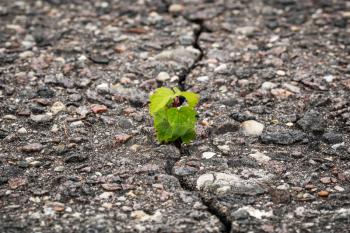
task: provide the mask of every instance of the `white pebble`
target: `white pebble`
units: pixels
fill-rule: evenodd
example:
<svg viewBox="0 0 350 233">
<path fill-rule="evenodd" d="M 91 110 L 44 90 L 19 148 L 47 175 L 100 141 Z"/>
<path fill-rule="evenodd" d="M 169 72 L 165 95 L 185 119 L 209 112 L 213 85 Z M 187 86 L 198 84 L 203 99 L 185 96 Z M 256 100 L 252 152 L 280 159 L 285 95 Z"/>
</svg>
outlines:
<svg viewBox="0 0 350 233">
<path fill-rule="evenodd" d="M 327 75 L 323 77 L 324 80 L 329 83 L 333 81 L 335 77 L 332 75 Z"/>
<path fill-rule="evenodd" d="M 207 76 L 201 76 L 197 78 L 197 81 L 201 82 L 205 82 L 209 80 L 209 77 Z"/>
<path fill-rule="evenodd" d="M 17 130 L 19 131 L 16 131 L 20 134 L 26 134 L 27 132 L 27 130 L 23 127 Z"/>
<path fill-rule="evenodd" d="M 333 188 L 339 192 L 342 192 L 346 190 L 342 187 L 337 185 L 338 186 L 336 186 Z"/>
<path fill-rule="evenodd" d="M 282 70 L 278 70 L 277 69 L 276 74 L 280 76 L 285 76 L 286 74 L 286 72 Z"/>
<path fill-rule="evenodd" d="M 254 120 L 249 120 L 242 123 L 242 131 L 245 136 L 260 136 L 262 133 L 264 129 L 265 125 Z"/>
<path fill-rule="evenodd" d="M 202 155 L 203 158 L 205 159 L 209 159 L 213 157 L 216 153 L 212 152 L 204 152 Z"/>
<path fill-rule="evenodd" d="M 157 77 L 156 79 L 159 81 L 163 81 L 163 82 L 170 79 L 170 75 L 166 72 L 160 72 Z"/>
</svg>

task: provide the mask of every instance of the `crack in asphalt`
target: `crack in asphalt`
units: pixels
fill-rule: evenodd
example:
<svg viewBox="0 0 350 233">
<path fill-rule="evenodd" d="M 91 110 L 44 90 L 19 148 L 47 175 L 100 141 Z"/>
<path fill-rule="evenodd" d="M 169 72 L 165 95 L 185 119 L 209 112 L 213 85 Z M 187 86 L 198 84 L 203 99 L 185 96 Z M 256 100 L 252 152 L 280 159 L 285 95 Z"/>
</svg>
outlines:
<svg viewBox="0 0 350 233">
<path fill-rule="evenodd" d="M 190 153 L 187 149 L 187 148 L 182 147 L 178 147 L 180 151 L 180 157 L 176 159 L 168 159 L 166 162 L 166 170 L 167 174 L 172 176 L 176 178 L 179 182 L 180 185 L 183 190 L 190 191 L 191 193 L 198 194 L 202 202 L 207 208 L 207 213 L 208 211 L 211 215 L 216 216 L 223 226 L 222 233 L 230 233 L 231 231 L 231 223 L 227 216 L 225 215 L 216 208 L 214 204 L 212 199 L 205 198 L 205 196 L 198 191 L 193 187 L 188 184 L 184 179 L 183 177 L 179 177 L 178 175 L 174 174 L 173 169 L 176 163 L 184 156 L 186 156 L 190 154 Z"/>
<path fill-rule="evenodd" d="M 217 217 L 223 226 L 225 228 L 221 230 L 224 233 L 230 233 L 231 231 L 231 223 L 227 217 L 226 215 L 225 215 L 216 208 L 212 199 L 209 199 L 204 196 L 204 195 L 197 191 L 187 183 L 186 182 L 183 178 L 180 177 L 180 178 L 177 177 L 181 186 L 184 190 L 190 191 L 193 193 L 197 193 L 201 199 L 202 203 L 207 207 L 207 211 L 211 214 Z M 172 175 L 176 177 L 175 173 L 174 175 L 173 173 Z"/>
<path fill-rule="evenodd" d="M 179 75 L 179 79 L 178 83 L 179 89 L 183 91 L 187 89 L 186 86 L 186 80 L 188 76 L 194 69 L 203 58 L 204 54 L 202 49 L 199 44 L 199 39 L 201 34 L 204 32 L 209 31 L 205 28 L 204 23 L 204 21 L 202 20 L 191 20 L 185 17 L 184 17 L 186 20 L 198 26 L 199 28 L 198 30 L 194 30 L 194 36 L 195 38 L 192 44 L 192 48 L 193 47 L 199 51 L 200 51 L 200 53 L 197 57 L 196 59 L 190 67 L 181 74 Z"/>
<path fill-rule="evenodd" d="M 174 144 L 180 151 L 180 157 L 176 159 L 168 159 L 166 162 L 166 171 L 169 175 L 173 176 L 178 180 L 180 185 L 183 190 L 189 191 L 196 194 L 200 197 L 203 204 L 207 207 L 207 211 L 212 215 L 217 217 L 217 218 L 221 223 L 223 227 L 222 232 L 227 233 L 231 232 L 231 223 L 226 216 L 217 209 L 214 205 L 212 200 L 204 198 L 202 194 L 186 183 L 184 179 L 180 177 L 173 173 L 173 169 L 175 165 L 182 157 L 190 154 L 187 148 L 182 147 L 180 142 L 176 141 Z M 188 76 L 197 66 L 202 60 L 204 56 L 203 50 L 200 46 L 199 41 L 200 35 L 204 32 L 211 32 L 204 25 L 204 20 L 192 20 L 186 17 L 183 17 L 188 21 L 199 26 L 199 29 L 194 31 L 195 39 L 192 45 L 194 48 L 200 51 L 199 55 L 195 61 L 183 74 L 179 75 L 178 87 L 183 91 L 189 89 L 186 85 L 186 80 Z"/>
</svg>

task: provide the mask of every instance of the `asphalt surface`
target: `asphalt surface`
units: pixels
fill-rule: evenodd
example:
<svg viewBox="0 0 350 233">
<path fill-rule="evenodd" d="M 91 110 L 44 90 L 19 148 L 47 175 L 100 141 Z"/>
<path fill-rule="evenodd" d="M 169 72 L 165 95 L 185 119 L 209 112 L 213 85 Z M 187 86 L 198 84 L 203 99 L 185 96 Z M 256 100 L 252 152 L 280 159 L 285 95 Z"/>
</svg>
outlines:
<svg viewBox="0 0 350 233">
<path fill-rule="evenodd" d="M 18 1 L 2 0 L 0 4 L 0 232 L 80 232 L 84 233 L 107 232 L 232 232 L 347 232 L 350 228 L 350 20 L 350 5 L 348 1 L 284 0 L 190 0 L 182 1 L 160 0 L 101 1 L 67 0 Z M 178 87 L 200 94 L 201 98 L 198 108 L 197 138 L 188 145 L 158 144 L 148 109 L 149 94 L 160 86 Z"/>
</svg>

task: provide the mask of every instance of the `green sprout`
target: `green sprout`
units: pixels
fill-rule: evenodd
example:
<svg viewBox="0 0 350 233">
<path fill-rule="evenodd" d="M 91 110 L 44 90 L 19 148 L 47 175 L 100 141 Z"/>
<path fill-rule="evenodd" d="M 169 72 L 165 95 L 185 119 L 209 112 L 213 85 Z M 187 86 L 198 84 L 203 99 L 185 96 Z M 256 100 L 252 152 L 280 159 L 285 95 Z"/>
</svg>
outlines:
<svg viewBox="0 0 350 233">
<path fill-rule="evenodd" d="M 156 130 L 158 141 L 162 143 L 173 142 L 180 140 L 183 143 L 188 143 L 196 137 L 195 126 L 197 119 L 196 117 L 197 113 L 194 107 L 199 103 L 200 96 L 192 92 L 183 92 L 176 88 L 171 89 L 162 87 L 155 90 L 155 91 L 150 97 L 150 114 L 154 119 L 154 126 Z"/>
</svg>

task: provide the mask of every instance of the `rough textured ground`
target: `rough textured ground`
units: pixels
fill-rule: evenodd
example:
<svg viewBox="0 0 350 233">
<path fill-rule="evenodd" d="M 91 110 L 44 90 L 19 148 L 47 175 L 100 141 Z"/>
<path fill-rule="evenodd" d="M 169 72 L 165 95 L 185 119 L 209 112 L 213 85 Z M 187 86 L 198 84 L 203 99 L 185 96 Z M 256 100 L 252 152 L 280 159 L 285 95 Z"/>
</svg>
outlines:
<svg viewBox="0 0 350 233">
<path fill-rule="evenodd" d="M 169 0 L 107 1 L 64 0 L 20 1 L 1 0 L 0 8 L 0 232 L 230 232 L 346 232 L 350 227 L 350 19 L 350 5 L 348 1 L 306 0 L 193 0 L 175 1 Z M 196 140 L 191 144 L 178 148 L 173 145 L 160 145 L 155 140 L 155 134 L 147 108 L 148 94 L 158 86 L 178 86 L 201 94 Z"/>
</svg>

